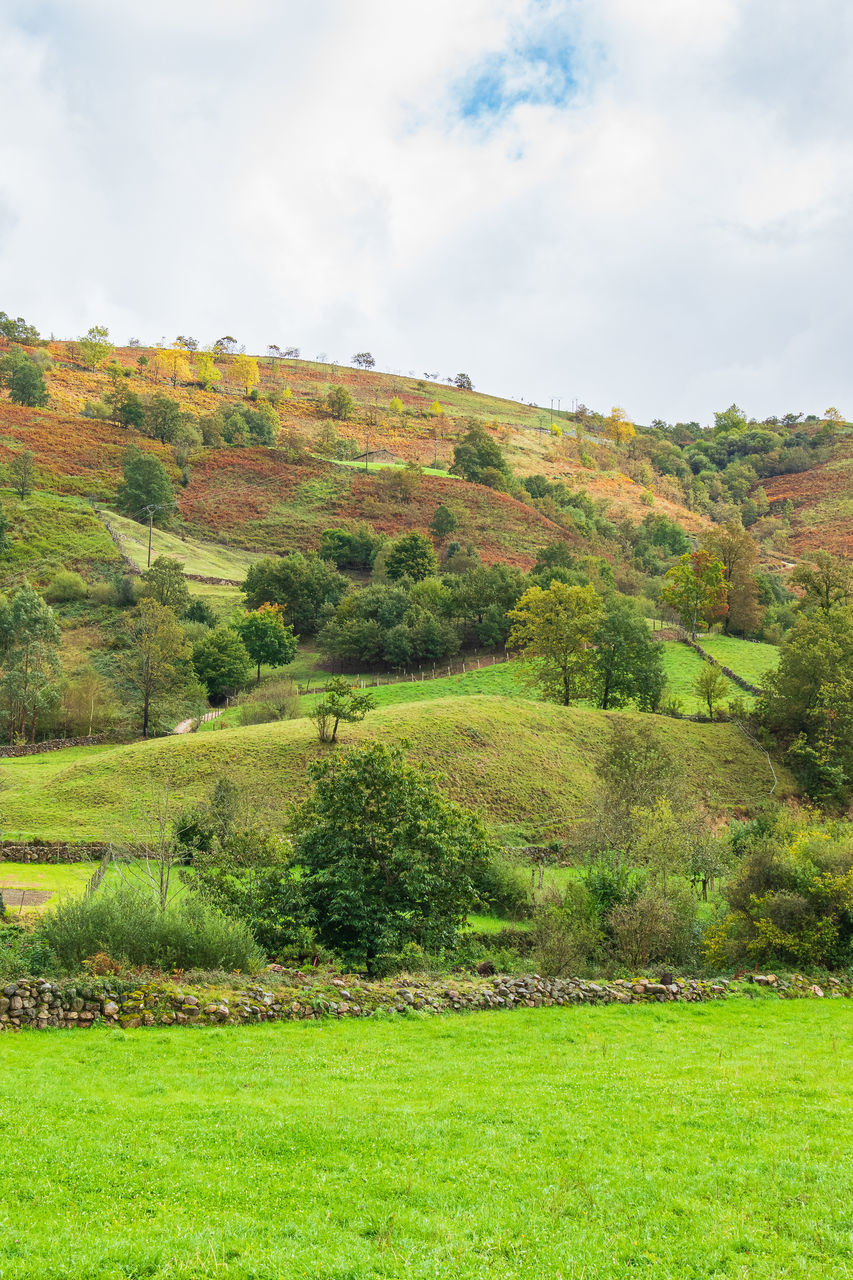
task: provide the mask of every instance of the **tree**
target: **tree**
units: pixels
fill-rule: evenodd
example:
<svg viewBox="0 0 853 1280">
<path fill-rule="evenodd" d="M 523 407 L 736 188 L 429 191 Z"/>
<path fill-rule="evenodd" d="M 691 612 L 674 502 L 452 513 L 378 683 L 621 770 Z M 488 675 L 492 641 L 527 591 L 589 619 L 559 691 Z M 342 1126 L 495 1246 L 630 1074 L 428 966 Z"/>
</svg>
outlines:
<svg viewBox="0 0 853 1280">
<path fill-rule="evenodd" d="M 594 637 L 602 617 L 603 607 L 601 599 L 592 586 L 570 586 L 554 581 L 547 590 L 535 585 L 524 592 L 516 608 L 508 612 L 513 624 L 508 643 L 511 648 L 520 650 L 525 659 L 532 662 L 545 697 L 566 706 L 590 694 L 594 683 L 595 660 Z"/>
<path fill-rule="evenodd" d="M 176 558 L 160 555 L 153 562 L 150 567 L 142 576 L 141 597 L 154 599 L 161 605 L 171 608 L 177 616 L 183 615 L 189 602 L 189 593 L 184 573 L 185 565 Z"/>
<path fill-rule="evenodd" d="M 473 423 L 461 441 L 454 448 L 453 464 L 450 469 L 453 474 L 458 474 L 468 482 L 487 484 L 491 487 L 498 487 L 510 478 L 509 468 L 499 445 L 479 423 Z"/>
<path fill-rule="evenodd" d="M 243 389 L 248 397 L 253 388 L 259 384 L 260 377 L 257 359 L 244 354 L 234 356 L 231 367 L 234 378 Z"/>
<path fill-rule="evenodd" d="M 205 390 L 209 390 L 214 384 L 221 380 L 221 371 L 215 367 L 213 352 L 203 351 L 195 353 L 195 375 L 198 382 Z"/>
<path fill-rule="evenodd" d="M 164 706 L 191 688 L 192 672 L 189 664 L 190 646 L 184 632 L 171 609 L 150 598 L 141 602 L 136 615 L 126 629 L 127 648 L 117 661 L 119 675 L 139 705 L 142 735 L 147 738 L 151 721 Z"/>
<path fill-rule="evenodd" d="M 403 414 L 404 410 L 404 405 L 402 400 L 398 396 L 394 396 L 391 400 L 389 406 L 390 412 L 398 416 Z"/>
<path fill-rule="evenodd" d="M 253 610 L 266 603 L 283 605 L 285 609 L 285 617 L 298 636 L 315 634 L 327 609 L 335 607 L 349 588 L 349 581 L 330 564 L 315 554 L 293 553 L 281 558 L 264 558 L 250 567 L 242 588 L 248 609 Z"/>
<path fill-rule="evenodd" d="M 456 515 L 444 504 L 440 504 L 435 511 L 429 525 L 429 529 L 435 540 L 439 545 L 443 544 L 451 533 L 455 532 L 458 527 L 458 521 Z"/>
<path fill-rule="evenodd" d="M 59 680 L 61 669 L 57 653 L 61 633 L 53 611 L 28 583 L 20 587 L 9 606 L 4 601 L 0 614 L 0 640 L 4 654 L 4 671 L 0 687 L 0 695 L 6 708 L 10 743 L 17 737 L 34 741 L 40 715 L 54 707 L 60 699 Z"/>
<path fill-rule="evenodd" d="M 586 829 L 591 848 L 632 851 L 642 834 L 639 814 L 651 808 L 660 797 L 668 797 L 673 807 L 684 808 L 678 764 L 650 723 L 639 724 L 626 718 L 612 720 L 609 742 L 595 769 L 597 784 L 593 796 Z"/>
<path fill-rule="evenodd" d="M 466 373 L 458 373 L 454 379 L 454 384 L 457 388 L 469 391 L 473 391 L 473 384 L 470 376 Z"/>
<path fill-rule="evenodd" d="M 333 417 L 339 420 L 346 420 L 352 417 L 355 409 L 355 403 L 352 396 L 348 390 L 341 386 L 336 386 L 329 391 L 326 397 L 327 409 Z"/>
<path fill-rule="evenodd" d="M 94 325 L 79 340 L 79 348 L 85 364 L 93 371 L 105 359 L 114 353 L 115 348 L 109 339 L 109 331 L 107 327 Z"/>
<path fill-rule="evenodd" d="M 1 504 L 0 506 L 0 556 L 4 555 L 9 549 L 11 545 L 11 540 L 9 536 L 9 525 Z"/>
<path fill-rule="evenodd" d="M 31 360 L 24 360 L 19 363 L 13 371 L 9 380 L 10 399 L 14 403 L 29 407 L 42 407 L 48 403 L 48 396 L 42 371 Z"/>
<path fill-rule="evenodd" d="M 161 441 L 161 443 L 169 443 L 174 440 L 181 426 L 182 417 L 179 403 L 167 396 L 159 392 L 150 397 L 145 407 L 145 426 L 146 434 Z"/>
<path fill-rule="evenodd" d="M 809 794 L 835 798 L 853 777 L 853 647 L 853 608 L 837 605 L 830 609 L 800 614 L 782 644 L 778 666 L 766 674 L 757 712 L 765 727 L 789 744 L 789 758 Z"/>
<path fill-rule="evenodd" d="M 646 621 L 629 601 L 615 597 L 609 600 L 594 636 L 595 653 L 593 677 L 593 695 L 598 706 L 605 710 L 626 705 L 633 700 L 642 710 L 653 711 L 658 707 L 666 681 L 664 672 L 662 647 L 652 639 Z"/>
<path fill-rule="evenodd" d="M 257 680 L 259 684 L 262 663 L 274 667 L 280 667 L 290 664 L 296 655 L 297 641 L 292 628 L 284 623 L 281 606 L 265 604 L 257 609 L 246 613 L 236 624 L 236 629 L 250 657 L 257 665 Z"/>
<path fill-rule="evenodd" d="M 308 766 L 314 791 L 300 812 L 295 854 L 322 941 L 340 955 L 347 966 L 376 970 L 411 942 L 432 953 L 453 946 L 466 916 L 477 900 L 473 878 L 498 851 L 477 817 L 440 795 L 435 777 L 406 763 L 399 750 L 380 743 L 371 743 Z"/>
<path fill-rule="evenodd" d="M 707 707 L 709 719 L 713 721 L 715 710 L 719 704 L 728 693 L 729 689 L 728 682 L 720 667 L 704 661 L 693 682 L 693 689 L 698 699 Z"/>
<path fill-rule="evenodd" d="M 429 413 L 435 419 L 443 418 L 445 414 L 443 407 L 439 401 L 436 399 L 430 404 Z"/>
<path fill-rule="evenodd" d="M 758 548 L 749 533 L 737 523 L 731 522 L 723 526 L 718 526 L 705 535 L 703 542 L 706 550 L 722 564 L 724 577 L 727 585 L 727 600 L 729 608 L 725 615 L 724 628 L 727 633 L 731 626 L 744 633 L 755 631 L 760 625 L 764 611 L 759 602 L 760 585 L 756 573 L 758 562 Z"/>
<path fill-rule="evenodd" d="M 21 343 L 30 346 L 35 345 L 41 341 L 38 329 L 25 321 L 23 317 L 12 318 L 0 310 L 0 335 L 10 342 Z"/>
<path fill-rule="evenodd" d="M 352 356 L 351 364 L 364 369 L 371 369 L 375 367 L 375 360 L 370 352 L 359 352 Z"/>
<path fill-rule="evenodd" d="M 636 436 L 636 428 L 627 418 L 626 410 L 618 406 L 614 406 L 611 410 L 611 414 L 605 419 L 604 426 L 605 434 L 619 446 L 626 444 Z"/>
<path fill-rule="evenodd" d="M 715 427 L 720 434 L 739 433 L 747 429 L 748 424 L 743 410 L 733 403 L 728 409 L 714 413 Z"/>
<path fill-rule="evenodd" d="M 198 350 L 199 343 L 194 337 L 185 335 L 178 335 L 174 341 L 173 346 L 174 348 L 183 350 L 191 354 Z"/>
<path fill-rule="evenodd" d="M 13 455 L 9 468 L 11 484 L 13 488 L 18 494 L 23 501 L 32 491 L 35 486 L 35 468 L 33 451 L 24 450 Z"/>
<path fill-rule="evenodd" d="M 431 543 L 424 535 L 414 532 L 397 539 L 392 545 L 385 563 L 386 573 L 392 581 L 406 576 L 416 582 L 434 575 L 437 571 L 438 566 L 435 552 Z"/>
<path fill-rule="evenodd" d="M 146 409 L 141 397 L 133 391 L 128 391 L 123 397 L 118 413 L 118 424 L 125 428 L 142 431 L 145 425 Z"/>
<path fill-rule="evenodd" d="M 350 685 L 345 678 L 338 676 L 331 679 L 328 683 L 323 697 L 315 708 L 312 717 L 317 725 L 320 742 L 336 743 L 339 723 L 359 723 L 364 719 L 368 711 L 376 706 L 375 698 L 372 694 L 360 692 L 357 686 Z"/>
<path fill-rule="evenodd" d="M 722 563 L 707 551 L 702 549 L 680 556 L 678 563 L 667 572 L 660 594 L 661 602 L 674 610 L 678 615 L 684 627 L 690 629 L 692 637 L 695 641 L 697 625 L 708 626 L 712 620 L 725 616 L 727 608 L 727 590 Z"/>
<path fill-rule="evenodd" d="M 149 507 L 153 513 L 153 524 L 164 524 L 168 522 L 172 509 L 175 505 L 173 488 L 167 472 L 161 461 L 151 454 L 143 452 L 135 446 L 130 446 L 123 455 L 123 480 L 117 487 L 116 504 L 120 511 L 136 519 Z"/>
<path fill-rule="evenodd" d="M 168 349 L 158 349 L 155 354 L 156 371 L 167 378 L 175 389 L 178 382 L 188 382 L 191 377 L 191 367 L 185 350 L 179 347 L 175 347 Z"/>
<path fill-rule="evenodd" d="M 196 675 L 205 686 L 211 699 L 219 700 L 248 686 L 251 679 L 251 658 L 239 634 L 230 627 L 222 626 L 211 631 L 195 643 L 192 652 L 192 662 Z"/>
<path fill-rule="evenodd" d="M 814 606 L 828 613 L 835 605 L 847 605 L 853 592 L 853 566 L 823 550 L 811 553 L 810 561 L 798 563 L 791 576 L 791 582 L 803 589 L 805 604 Z"/>
<path fill-rule="evenodd" d="M 231 335 L 226 335 L 218 339 L 212 344 L 212 351 L 218 355 L 227 355 L 233 353 L 237 346 L 237 339 Z"/>
</svg>

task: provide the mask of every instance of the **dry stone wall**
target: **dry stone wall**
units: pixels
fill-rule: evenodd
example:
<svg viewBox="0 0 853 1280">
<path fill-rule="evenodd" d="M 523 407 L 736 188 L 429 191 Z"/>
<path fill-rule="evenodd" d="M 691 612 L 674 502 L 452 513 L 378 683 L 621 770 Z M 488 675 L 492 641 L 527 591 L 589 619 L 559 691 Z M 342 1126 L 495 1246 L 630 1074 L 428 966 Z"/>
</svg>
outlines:
<svg viewBox="0 0 853 1280">
<path fill-rule="evenodd" d="M 423 1016 L 452 1012 L 540 1007 L 706 1001 L 755 995 L 757 988 L 772 991 L 782 998 L 853 997 L 853 980 L 828 979 L 823 987 L 801 976 L 758 975 L 738 982 L 690 979 L 659 983 L 647 978 L 598 982 L 569 978 L 515 977 L 498 975 L 487 979 L 463 977 L 435 982 L 405 981 L 368 982 L 356 976 L 324 978 L 298 971 L 280 971 L 267 986 L 254 982 L 229 988 L 149 982 L 135 986 L 112 978 L 58 983 L 39 978 L 26 978 L 0 987 L 0 1032 L 18 1032 L 24 1029 L 88 1028 L 95 1024 L 127 1027 L 181 1025 L 234 1025 L 272 1021 L 416 1014 Z"/>
</svg>

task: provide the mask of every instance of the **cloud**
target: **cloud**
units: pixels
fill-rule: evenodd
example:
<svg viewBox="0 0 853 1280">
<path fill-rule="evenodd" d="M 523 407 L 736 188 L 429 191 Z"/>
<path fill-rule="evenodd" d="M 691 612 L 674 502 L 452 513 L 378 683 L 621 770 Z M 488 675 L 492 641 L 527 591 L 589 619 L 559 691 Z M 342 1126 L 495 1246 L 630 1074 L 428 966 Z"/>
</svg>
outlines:
<svg viewBox="0 0 853 1280">
<path fill-rule="evenodd" d="M 808 11 L 793 0 L 614 0 L 408 0 L 320 0 L 300 8 L 267 0 L 116 6 L 105 0 L 11 0 L 0 17 L 0 110 L 8 126 L 0 142 L 0 306 L 66 336 L 105 321 L 118 338 L 235 333 L 253 350 L 274 342 L 345 360 L 355 350 L 372 349 L 383 368 L 469 372 L 480 388 L 546 402 L 552 394 L 602 407 L 623 403 L 638 420 L 700 418 L 734 399 L 754 414 L 853 406 L 853 377 L 848 370 L 853 87 L 847 74 L 853 22 L 842 0 L 814 0 Z"/>
</svg>

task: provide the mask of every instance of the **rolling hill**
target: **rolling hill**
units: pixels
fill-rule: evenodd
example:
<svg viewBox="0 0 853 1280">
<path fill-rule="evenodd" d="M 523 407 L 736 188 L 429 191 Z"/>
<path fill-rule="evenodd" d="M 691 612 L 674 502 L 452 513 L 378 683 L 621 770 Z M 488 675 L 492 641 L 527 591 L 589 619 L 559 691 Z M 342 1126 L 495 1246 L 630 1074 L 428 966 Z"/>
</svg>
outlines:
<svg viewBox="0 0 853 1280">
<path fill-rule="evenodd" d="M 592 770 L 606 740 L 605 723 L 626 714 L 651 726 L 682 763 L 695 797 L 717 815 L 750 811 L 769 795 L 773 782 L 766 758 L 733 724 L 702 724 L 624 713 L 605 713 L 499 697 L 481 698 L 452 697 L 378 709 L 360 726 L 346 730 L 346 744 L 375 738 L 407 745 L 407 754 L 436 771 L 442 789 L 450 796 L 477 809 L 497 831 L 514 842 L 558 838 L 580 819 L 593 783 Z M 101 839 L 141 834 L 150 820 L 150 812 L 168 790 L 172 807 L 203 796 L 222 773 L 239 777 L 260 807 L 281 818 L 306 790 L 306 765 L 322 753 L 313 723 L 305 719 L 117 746 L 87 747 L 0 762 L 6 830 L 49 838 Z M 790 776 L 778 767 L 780 797 L 793 792 Z"/>
</svg>

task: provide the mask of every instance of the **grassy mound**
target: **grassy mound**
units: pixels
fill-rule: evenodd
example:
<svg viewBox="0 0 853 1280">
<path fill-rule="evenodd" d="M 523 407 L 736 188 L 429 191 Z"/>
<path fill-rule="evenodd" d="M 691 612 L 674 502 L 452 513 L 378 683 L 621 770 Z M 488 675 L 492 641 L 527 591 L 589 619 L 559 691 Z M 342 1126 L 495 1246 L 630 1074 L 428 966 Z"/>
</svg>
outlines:
<svg viewBox="0 0 853 1280">
<path fill-rule="evenodd" d="M 378 709 L 363 725 L 345 730 L 345 745 L 369 738 L 408 744 L 409 755 L 435 769 L 448 795 L 479 810 L 500 832 L 522 839 L 559 837 L 580 817 L 594 781 L 592 769 L 606 739 L 606 720 L 627 714 L 652 726 L 681 763 L 697 797 L 718 813 L 750 809 L 767 796 L 772 782 L 766 758 L 731 724 L 702 725 L 628 713 L 604 713 L 503 697 L 475 698 L 454 697 Z M 76 748 L 63 752 L 3 761 L 0 765 L 6 828 L 39 836 L 96 838 L 143 829 L 157 795 L 166 787 L 175 803 L 204 794 L 216 777 L 225 772 L 248 784 L 262 803 L 279 816 L 304 792 L 306 765 L 321 753 L 313 723 L 305 719 L 112 747 Z M 792 780 L 781 770 L 777 796 L 792 791 Z"/>
</svg>

